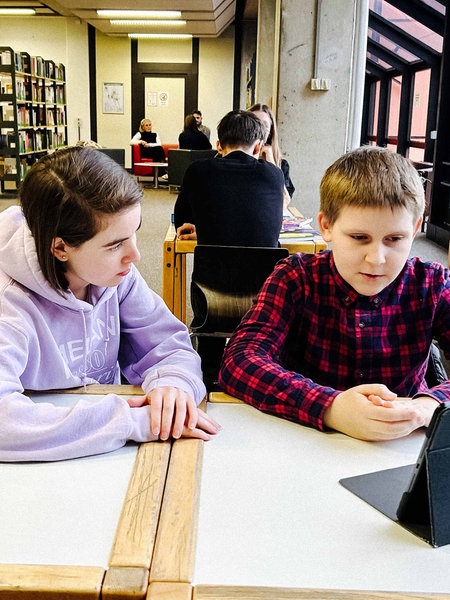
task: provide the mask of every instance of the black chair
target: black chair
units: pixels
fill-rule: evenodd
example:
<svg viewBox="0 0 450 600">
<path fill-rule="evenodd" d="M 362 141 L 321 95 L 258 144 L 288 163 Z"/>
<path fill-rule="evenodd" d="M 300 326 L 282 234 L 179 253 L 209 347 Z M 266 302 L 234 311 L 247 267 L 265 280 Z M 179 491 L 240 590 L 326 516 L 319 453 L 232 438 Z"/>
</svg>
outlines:
<svg viewBox="0 0 450 600">
<path fill-rule="evenodd" d="M 202 359 L 202 366 L 205 383 L 209 392 L 217 388 L 217 375 L 226 341 L 240 322 L 242 317 L 252 305 L 265 280 L 273 270 L 277 262 L 288 255 L 288 250 L 281 248 L 268 248 L 197 245 L 194 251 L 193 268 L 191 284 L 191 302 L 193 313 L 193 320 L 190 327 L 191 338 Z"/>
<path fill-rule="evenodd" d="M 168 175 L 169 191 L 175 191 L 179 189 L 182 183 L 185 172 L 192 162 L 203 159 L 212 158 L 217 154 L 217 150 L 200 150 L 178 149 L 169 149 L 168 154 Z"/>
<path fill-rule="evenodd" d="M 106 148 L 98 148 L 99 151 L 107 155 L 120 165 L 125 168 L 125 150 L 121 148 L 120 149 Z"/>
</svg>

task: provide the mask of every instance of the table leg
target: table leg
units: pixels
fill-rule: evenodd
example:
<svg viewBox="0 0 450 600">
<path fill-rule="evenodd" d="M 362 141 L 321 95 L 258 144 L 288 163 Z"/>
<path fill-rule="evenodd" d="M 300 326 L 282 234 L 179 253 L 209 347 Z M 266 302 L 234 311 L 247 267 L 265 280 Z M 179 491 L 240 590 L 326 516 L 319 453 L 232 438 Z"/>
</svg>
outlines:
<svg viewBox="0 0 450 600">
<path fill-rule="evenodd" d="M 163 257 L 162 280 L 162 296 L 171 312 L 174 313 L 175 295 L 175 279 L 176 275 L 175 252 L 175 244 L 173 240 L 165 240 L 163 248 Z"/>
<path fill-rule="evenodd" d="M 158 181 L 159 165 L 158 167 L 157 165 L 153 167 L 154 171 L 154 188 L 157 189 L 158 189 Z"/>
</svg>

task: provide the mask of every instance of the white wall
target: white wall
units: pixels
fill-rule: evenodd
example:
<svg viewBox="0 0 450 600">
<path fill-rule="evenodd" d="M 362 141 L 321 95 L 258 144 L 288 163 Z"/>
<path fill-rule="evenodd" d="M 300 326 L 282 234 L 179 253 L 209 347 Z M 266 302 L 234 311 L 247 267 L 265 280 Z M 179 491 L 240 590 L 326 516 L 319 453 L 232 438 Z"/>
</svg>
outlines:
<svg viewBox="0 0 450 600">
<path fill-rule="evenodd" d="M 82 126 L 81 135 L 83 139 L 90 136 L 89 90 L 88 55 L 87 26 L 80 23 L 78 19 L 59 17 L 46 18 L 42 17 L 24 18 L 2 17 L 2 24 L 0 30 L 0 45 L 12 47 L 14 51 L 23 51 L 33 55 L 41 56 L 45 59 L 63 63 L 66 69 L 66 93 L 68 128 L 68 144 L 74 144 L 78 138 L 77 124 L 76 119 L 80 117 Z"/>
<path fill-rule="evenodd" d="M 200 38 L 199 61 L 199 76 L 198 107 L 192 107 L 201 110 L 203 117 L 203 123 L 211 129 L 211 143 L 214 149 L 217 138 L 217 126 L 222 117 L 233 108 L 233 82 L 234 60 L 234 26 L 230 26 L 219 38 L 213 39 Z"/>
<path fill-rule="evenodd" d="M 97 141 L 103 146 L 111 148 L 125 148 L 126 167 L 131 166 L 131 152 L 129 148 L 129 142 L 131 138 L 131 57 L 130 42 L 129 38 L 107 36 L 97 30 L 96 35 L 96 82 L 97 104 Z M 124 114 L 113 114 L 103 113 L 103 83 L 123 83 Z"/>
</svg>

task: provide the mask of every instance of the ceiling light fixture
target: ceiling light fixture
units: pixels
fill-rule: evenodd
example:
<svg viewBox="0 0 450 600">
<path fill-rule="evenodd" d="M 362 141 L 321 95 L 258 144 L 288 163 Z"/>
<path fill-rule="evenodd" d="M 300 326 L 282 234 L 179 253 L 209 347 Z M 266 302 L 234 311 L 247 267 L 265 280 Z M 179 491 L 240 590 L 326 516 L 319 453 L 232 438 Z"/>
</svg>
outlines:
<svg viewBox="0 0 450 600">
<path fill-rule="evenodd" d="M 185 20 L 132 20 L 121 19 L 119 20 L 110 20 L 110 25 L 129 26 L 176 26 L 187 25 Z"/>
<path fill-rule="evenodd" d="M 135 10 L 96 10 L 97 14 L 102 17 L 111 18 L 127 18 L 150 19 L 181 19 L 181 11 Z"/>
<path fill-rule="evenodd" d="M 0 8 L 0 15 L 20 16 L 29 15 L 35 15 L 36 13 L 37 12 L 33 9 L 23 8 Z"/>
<path fill-rule="evenodd" d="M 145 33 L 128 33 L 128 38 L 139 39 L 137 38 L 144 39 L 191 39 L 193 35 L 189 34 L 167 34 Z"/>
</svg>

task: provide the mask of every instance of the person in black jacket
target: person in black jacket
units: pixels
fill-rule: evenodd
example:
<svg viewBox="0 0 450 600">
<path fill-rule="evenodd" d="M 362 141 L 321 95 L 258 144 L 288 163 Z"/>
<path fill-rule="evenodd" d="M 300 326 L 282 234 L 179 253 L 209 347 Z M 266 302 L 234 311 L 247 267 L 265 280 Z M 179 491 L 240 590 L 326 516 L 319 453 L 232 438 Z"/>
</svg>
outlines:
<svg viewBox="0 0 450 600">
<path fill-rule="evenodd" d="M 211 144 L 206 136 L 199 129 L 195 118 L 193 114 L 190 114 L 185 117 L 184 130 L 180 134 L 178 138 L 180 149 L 186 149 L 199 150 L 212 149 Z"/>
<path fill-rule="evenodd" d="M 272 163 L 258 158 L 266 133 L 265 127 L 258 117 L 249 111 L 235 110 L 224 116 L 218 126 L 218 147 L 221 157 L 195 161 L 187 168 L 174 210 L 174 219 L 178 237 L 182 239 L 197 239 L 199 243 L 213 245 L 262 246 L 277 247 L 283 213 L 284 176 L 281 170 Z"/>
<path fill-rule="evenodd" d="M 260 151 L 267 134 L 265 126 L 257 116 L 248 111 L 236 110 L 224 116 L 218 126 L 218 147 L 221 157 L 195 161 L 187 169 L 174 210 L 174 219 L 178 237 L 182 239 L 197 239 L 199 244 L 216 245 L 264 247 L 277 247 L 283 214 L 284 177 L 280 168 L 265 160 L 259 159 Z M 218 369 L 225 344 L 224 338 L 199 337 L 197 350 L 201 357 L 203 376 L 208 392 L 217 389 Z"/>
</svg>

